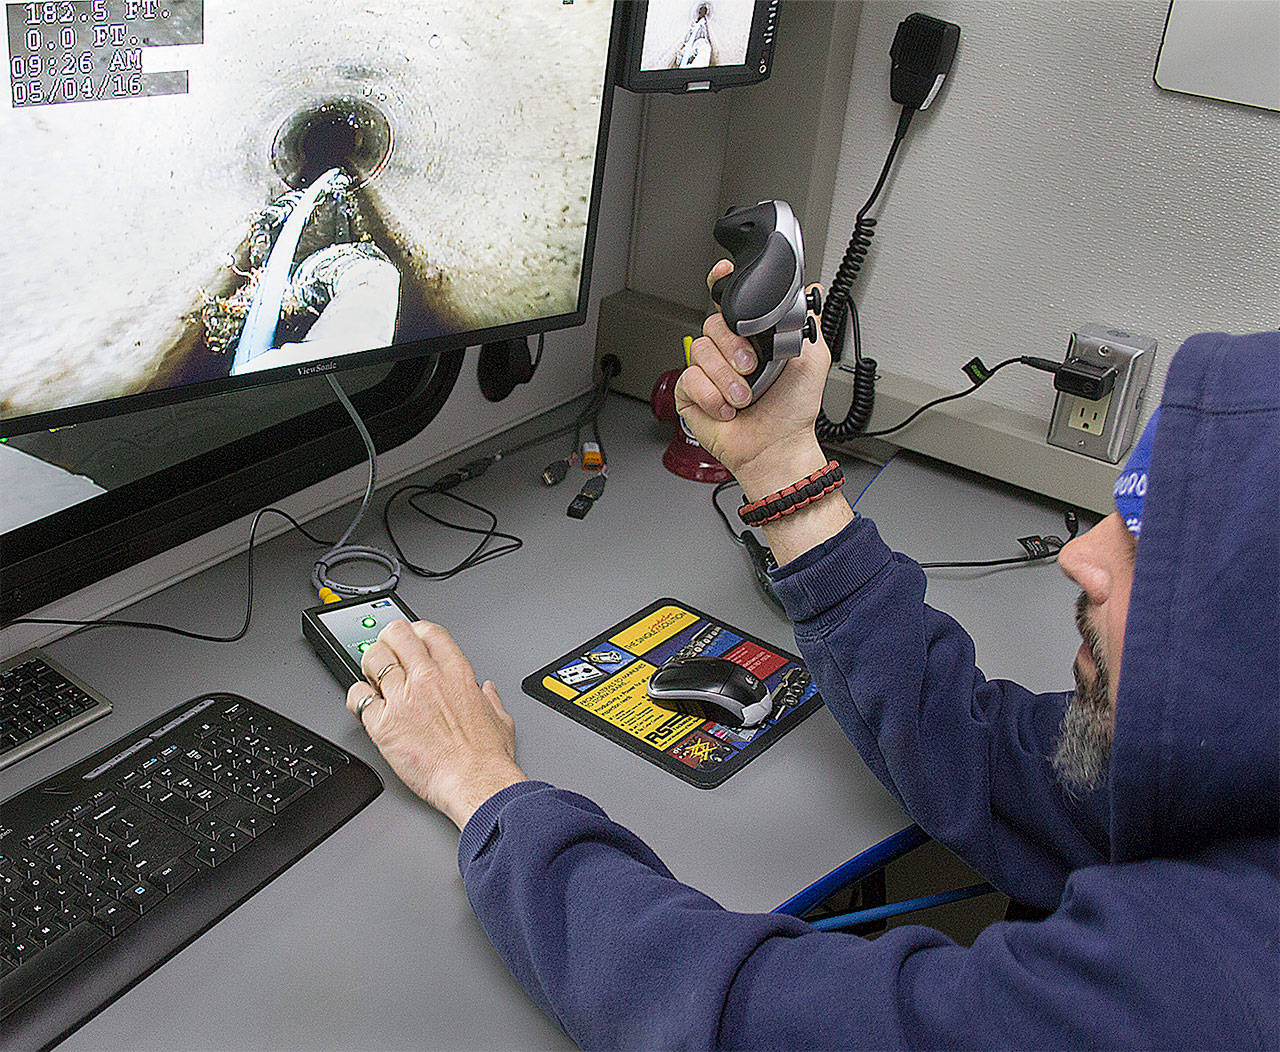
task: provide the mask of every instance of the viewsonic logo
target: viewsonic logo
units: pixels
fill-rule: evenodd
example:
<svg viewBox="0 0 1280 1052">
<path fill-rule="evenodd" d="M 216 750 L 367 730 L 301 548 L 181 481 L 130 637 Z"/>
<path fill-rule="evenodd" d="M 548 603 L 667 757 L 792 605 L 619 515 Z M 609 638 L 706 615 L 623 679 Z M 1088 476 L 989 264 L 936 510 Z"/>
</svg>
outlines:
<svg viewBox="0 0 1280 1052">
<path fill-rule="evenodd" d="M 297 372 L 299 376 L 304 376 L 327 372 L 335 369 L 338 364 L 336 360 L 329 360 L 329 361 L 298 367 Z"/>
</svg>

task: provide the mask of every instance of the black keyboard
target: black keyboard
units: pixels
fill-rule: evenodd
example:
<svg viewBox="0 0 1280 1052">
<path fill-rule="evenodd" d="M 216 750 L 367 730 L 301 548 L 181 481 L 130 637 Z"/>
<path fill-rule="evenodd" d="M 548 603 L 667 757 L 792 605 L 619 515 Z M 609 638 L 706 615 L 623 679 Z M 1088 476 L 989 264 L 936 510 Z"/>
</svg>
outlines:
<svg viewBox="0 0 1280 1052">
<path fill-rule="evenodd" d="M 0 768 L 4 768 L 50 743 L 112 711 L 111 703 L 39 651 L 28 651 L 0 663 Z"/>
<path fill-rule="evenodd" d="M 6 1048 L 40 1048 L 59 1040 L 216 922 L 369 803 L 382 790 L 381 780 L 367 765 L 335 745 L 259 704 L 231 694 L 212 694 L 185 703 L 93 755 L 0 804 L 0 1045 Z"/>
</svg>

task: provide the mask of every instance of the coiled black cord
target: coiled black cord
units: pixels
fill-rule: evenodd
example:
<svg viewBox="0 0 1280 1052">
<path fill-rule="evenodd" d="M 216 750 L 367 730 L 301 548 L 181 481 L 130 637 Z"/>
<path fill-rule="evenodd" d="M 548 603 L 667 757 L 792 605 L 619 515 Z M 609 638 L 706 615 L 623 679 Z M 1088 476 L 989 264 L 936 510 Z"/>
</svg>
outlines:
<svg viewBox="0 0 1280 1052">
<path fill-rule="evenodd" d="M 835 362 L 841 357 L 848 320 L 852 319 L 852 333 L 854 354 L 853 375 L 853 396 L 845 419 L 838 423 L 831 421 L 820 408 L 815 427 L 818 440 L 830 442 L 845 441 L 864 431 L 868 425 L 874 405 L 875 360 L 862 356 L 860 327 L 856 304 L 852 297 L 852 288 L 866 259 L 877 221 L 868 215 L 886 182 L 898 150 L 905 137 L 914 110 L 904 105 L 894 139 L 873 191 L 857 215 L 850 242 L 827 292 L 821 319 L 821 331 Z"/>
</svg>

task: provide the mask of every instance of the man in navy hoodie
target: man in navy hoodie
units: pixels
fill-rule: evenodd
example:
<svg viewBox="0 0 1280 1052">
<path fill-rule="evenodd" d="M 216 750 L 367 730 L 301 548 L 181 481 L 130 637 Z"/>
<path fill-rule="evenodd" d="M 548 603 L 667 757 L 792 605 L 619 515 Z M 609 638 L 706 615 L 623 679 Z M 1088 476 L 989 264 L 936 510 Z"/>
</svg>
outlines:
<svg viewBox="0 0 1280 1052">
<path fill-rule="evenodd" d="M 472 906 L 494 945 L 530 995 L 576 1042 L 588 1047 L 1097 1047 L 1280 1048 L 1280 332 L 1241 337 L 1212 334 L 1189 339 L 1171 363 L 1157 422 L 1148 428 L 1120 482 L 1119 510 L 1060 551 L 1061 568 L 1082 588 L 1076 692 L 1036 695 L 1009 681 L 987 681 L 974 665 L 974 644 L 955 621 L 924 604 L 925 576 L 914 562 L 887 549 L 870 520 L 856 517 L 838 491 L 764 528 L 780 565 L 775 584 L 827 705 L 870 767 L 920 825 L 1009 895 L 1052 912 L 1045 921 L 993 923 L 966 949 L 919 925 L 891 929 L 875 940 L 817 931 L 790 916 L 731 913 L 673 877 L 648 847 L 582 796 L 527 779 L 514 762 L 514 729 L 490 682 L 477 688 L 470 665 L 439 625 L 396 623 L 365 656 L 366 672 L 386 671 L 380 694 L 358 684 L 347 700 L 400 777 L 462 828 L 458 859 Z M 703 443 L 734 471 L 750 499 L 781 489 L 826 463 L 812 432 L 828 362 L 825 350 L 807 348 L 759 403 L 739 414 L 750 351 L 713 316 L 677 391 L 684 416 Z"/>
</svg>

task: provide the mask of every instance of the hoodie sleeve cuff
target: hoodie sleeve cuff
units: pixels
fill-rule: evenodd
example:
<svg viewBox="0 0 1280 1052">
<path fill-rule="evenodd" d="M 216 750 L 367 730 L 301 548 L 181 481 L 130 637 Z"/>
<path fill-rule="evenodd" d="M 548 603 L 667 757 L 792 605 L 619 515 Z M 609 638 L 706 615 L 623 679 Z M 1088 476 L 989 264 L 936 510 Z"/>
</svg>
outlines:
<svg viewBox="0 0 1280 1052">
<path fill-rule="evenodd" d="M 872 521 L 863 517 L 857 517 L 838 533 L 775 571 L 772 576 L 776 590 L 792 622 L 812 620 L 846 599 L 868 582 L 889 563 L 893 554 L 880 537 Z"/>
<path fill-rule="evenodd" d="M 499 827 L 501 813 L 508 804 L 519 798 L 532 793 L 551 791 L 557 792 L 555 787 L 546 782 L 527 780 L 504 787 L 483 803 L 474 813 L 463 828 L 458 849 L 458 863 L 460 872 L 465 879 L 467 869 L 475 859 L 500 832 Z"/>
</svg>

